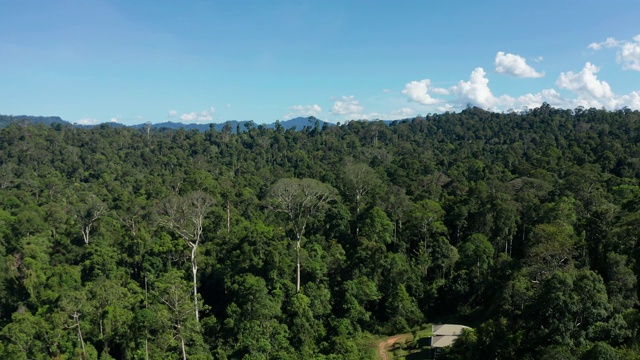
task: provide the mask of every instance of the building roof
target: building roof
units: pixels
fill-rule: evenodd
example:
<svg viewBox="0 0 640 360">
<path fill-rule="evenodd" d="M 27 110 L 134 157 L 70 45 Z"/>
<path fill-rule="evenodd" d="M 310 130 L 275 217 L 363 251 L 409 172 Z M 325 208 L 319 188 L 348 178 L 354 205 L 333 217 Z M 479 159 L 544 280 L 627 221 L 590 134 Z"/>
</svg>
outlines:
<svg viewBox="0 0 640 360">
<path fill-rule="evenodd" d="M 434 325 L 432 329 L 432 333 L 434 337 L 439 336 L 457 336 L 462 335 L 464 329 L 469 329 L 468 326 L 453 324 L 442 324 L 438 325 Z"/>
<path fill-rule="evenodd" d="M 441 348 L 451 346 L 459 337 L 463 333 L 464 329 L 469 329 L 469 327 L 463 325 L 451 324 L 442 324 L 438 325 L 434 325 L 432 328 L 431 348 Z"/>
<path fill-rule="evenodd" d="M 431 347 L 434 348 L 441 348 L 449 346 L 451 346 L 459 336 L 443 335 L 439 335 L 441 336 L 432 336 L 431 341 Z"/>
</svg>

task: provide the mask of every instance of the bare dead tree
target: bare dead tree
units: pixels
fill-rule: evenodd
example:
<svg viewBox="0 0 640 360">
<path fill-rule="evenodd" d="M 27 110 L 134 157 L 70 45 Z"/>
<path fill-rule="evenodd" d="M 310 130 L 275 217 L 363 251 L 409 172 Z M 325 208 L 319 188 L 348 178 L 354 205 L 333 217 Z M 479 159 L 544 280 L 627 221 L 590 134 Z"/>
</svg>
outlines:
<svg viewBox="0 0 640 360">
<path fill-rule="evenodd" d="M 84 203 L 78 209 L 76 216 L 79 222 L 83 239 L 85 244 L 89 244 L 90 238 L 90 234 L 99 219 L 104 215 L 107 210 L 107 207 L 96 195 L 90 194 L 83 199 Z"/>
<path fill-rule="evenodd" d="M 187 314 L 186 311 L 187 307 L 185 303 L 188 301 L 188 296 L 184 296 L 184 290 L 179 284 L 173 283 L 165 290 L 164 294 L 160 296 L 160 300 L 171 310 L 173 319 L 172 324 L 173 330 L 175 334 L 174 338 L 176 338 L 180 340 L 182 354 L 183 356 L 183 360 L 187 360 L 185 341 L 182 332 L 184 320 Z"/>
<path fill-rule="evenodd" d="M 358 215 L 359 216 L 364 196 L 368 194 L 381 185 L 381 182 L 374 170 L 366 164 L 362 163 L 356 163 L 352 164 L 347 164 L 342 170 L 343 184 L 346 193 L 350 195 L 355 200 L 355 212 L 354 216 L 356 223 L 355 232 L 357 237 L 359 233 Z"/>
<path fill-rule="evenodd" d="M 199 313 L 197 285 L 197 272 L 198 268 L 197 259 L 197 253 L 198 247 L 202 239 L 203 226 L 206 215 L 211 211 L 215 200 L 209 195 L 202 191 L 195 191 L 183 197 L 177 196 L 173 196 L 164 201 L 160 209 L 161 223 L 172 230 L 185 241 L 190 248 L 190 258 L 193 281 L 193 297 L 196 321 L 199 321 Z"/>
<path fill-rule="evenodd" d="M 285 214 L 293 229 L 296 237 L 297 275 L 296 291 L 300 292 L 301 274 L 300 276 L 301 261 L 300 257 L 301 241 L 307 224 L 310 218 L 319 212 L 324 210 L 326 205 L 337 197 L 337 190 L 329 185 L 313 179 L 305 179 L 285 178 L 277 181 L 270 190 L 267 201 L 268 207 L 273 211 Z"/>
</svg>

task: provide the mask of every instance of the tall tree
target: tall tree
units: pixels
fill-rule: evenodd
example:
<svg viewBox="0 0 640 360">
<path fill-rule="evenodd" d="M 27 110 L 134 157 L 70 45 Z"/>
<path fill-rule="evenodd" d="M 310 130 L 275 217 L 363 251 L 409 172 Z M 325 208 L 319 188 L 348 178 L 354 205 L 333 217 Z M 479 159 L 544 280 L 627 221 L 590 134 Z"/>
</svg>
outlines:
<svg viewBox="0 0 640 360">
<path fill-rule="evenodd" d="M 336 199 L 338 195 L 337 190 L 330 185 L 326 184 L 314 179 L 304 179 L 284 178 L 277 181 L 271 188 L 268 195 L 267 203 L 269 208 L 274 211 L 285 215 L 290 223 L 295 234 L 297 263 L 297 274 L 296 291 L 300 292 L 300 273 L 301 259 L 300 255 L 302 238 L 309 220 L 314 216 L 324 211 L 328 203 Z"/>
<path fill-rule="evenodd" d="M 354 218 L 356 223 L 355 230 L 356 237 L 358 236 L 359 228 L 358 218 L 360 214 L 365 194 L 370 194 L 382 183 L 375 171 L 368 165 L 364 163 L 355 163 L 351 164 L 347 164 L 342 170 L 343 181 L 344 192 L 354 201 Z"/>
<path fill-rule="evenodd" d="M 204 221 L 206 216 L 212 209 L 215 200 L 209 195 L 201 191 L 195 191 L 183 197 L 177 196 L 169 197 L 162 205 L 160 210 L 161 220 L 163 224 L 171 229 L 175 232 L 187 243 L 190 248 L 190 258 L 193 281 L 193 297 L 196 321 L 199 321 L 198 293 L 197 288 L 197 271 L 198 269 L 197 256 L 198 247 L 202 239 Z"/>
<path fill-rule="evenodd" d="M 100 218 L 106 213 L 107 209 L 106 205 L 94 194 L 83 194 L 80 199 L 81 205 L 76 206 L 76 218 L 78 221 L 80 226 L 83 239 L 85 244 L 89 244 L 91 231 L 95 226 Z"/>
</svg>

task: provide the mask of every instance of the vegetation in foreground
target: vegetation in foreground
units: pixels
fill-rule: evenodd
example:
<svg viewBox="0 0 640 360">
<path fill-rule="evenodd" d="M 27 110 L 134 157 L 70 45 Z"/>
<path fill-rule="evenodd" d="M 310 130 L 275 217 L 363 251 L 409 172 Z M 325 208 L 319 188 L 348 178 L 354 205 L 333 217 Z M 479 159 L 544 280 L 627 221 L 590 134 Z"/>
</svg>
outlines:
<svg viewBox="0 0 640 360">
<path fill-rule="evenodd" d="M 106 125 L 89 129 L 53 124 L 48 127 L 12 124 L 0 130 L 0 357 L 10 359 L 82 358 L 119 359 L 369 359 L 374 355 L 362 341 L 370 334 L 399 334 L 426 322 L 457 322 L 475 327 L 444 356 L 455 359 L 638 358 L 640 321 L 638 302 L 640 194 L 640 112 L 627 110 L 555 109 L 546 105 L 523 113 L 496 114 L 475 108 L 392 123 L 353 121 L 343 125 L 321 127 L 315 122 L 299 130 L 269 129 L 249 124 L 235 134 L 230 129 L 198 131 L 113 128 Z"/>
</svg>

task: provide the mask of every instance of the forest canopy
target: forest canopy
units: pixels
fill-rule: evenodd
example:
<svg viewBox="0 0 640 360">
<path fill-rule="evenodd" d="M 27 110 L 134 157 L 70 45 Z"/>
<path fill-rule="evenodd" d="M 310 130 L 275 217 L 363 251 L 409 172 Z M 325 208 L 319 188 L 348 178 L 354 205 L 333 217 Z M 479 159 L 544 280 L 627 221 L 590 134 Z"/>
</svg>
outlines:
<svg viewBox="0 0 640 360">
<path fill-rule="evenodd" d="M 442 356 L 453 359 L 631 358 L 640 358 L 640 320 L 637 278 L 640 272 L 640 112 L 627 109 L 612 111 L 592 109 L 558 110 L 547 105 L 519 113 L 493 113 L 472 106 L 461 112 L 423 116 L 387 124 L 381 121 L 353 121 L 335 126 L 312 124 L 296 130 L 252 124 L 237 130 L 138 129 L 105 125 L 84 129 L 63 124 L 10 123 L 0 130 L 0 359 L 78 358 L 91 359 L 369 359 L 373 356 L 358 340 L 365 334 L 396 334 L 448 319 L 474 328 Z"/>
</svg>

